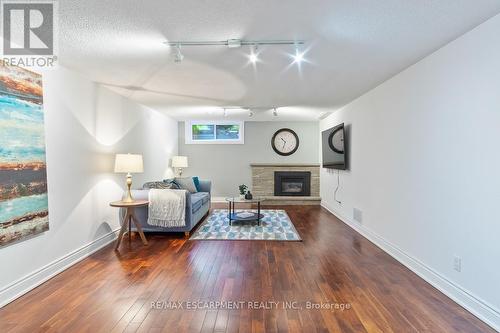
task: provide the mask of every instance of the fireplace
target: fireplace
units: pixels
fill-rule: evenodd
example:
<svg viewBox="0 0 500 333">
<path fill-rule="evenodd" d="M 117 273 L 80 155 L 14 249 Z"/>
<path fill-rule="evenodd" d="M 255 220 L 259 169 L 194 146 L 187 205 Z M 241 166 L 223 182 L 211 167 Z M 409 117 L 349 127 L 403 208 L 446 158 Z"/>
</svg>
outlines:
<svg viewBox="0 0 500 333">
<path fill-rule="evenodd" d="M 274 196 L 310 196 L 311 188 L 311 172 L 279 171 L 274 171 Z"/>
</svg>

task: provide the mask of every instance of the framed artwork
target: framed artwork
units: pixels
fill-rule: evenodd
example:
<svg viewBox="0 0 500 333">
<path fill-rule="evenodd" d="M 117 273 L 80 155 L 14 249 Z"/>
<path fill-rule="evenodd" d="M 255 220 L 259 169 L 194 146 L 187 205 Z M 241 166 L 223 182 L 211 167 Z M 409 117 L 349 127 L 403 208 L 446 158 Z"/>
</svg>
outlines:
<svg viewBox="0 0 500 333">
<path fill-rule="evenodd" d="M 45 150 L 44 119 L 42 80 L 41 75 L 17 67 L 7 66 L 0 62 L 0 247 L 49 230 L 47 184 Z"/>
</svg>

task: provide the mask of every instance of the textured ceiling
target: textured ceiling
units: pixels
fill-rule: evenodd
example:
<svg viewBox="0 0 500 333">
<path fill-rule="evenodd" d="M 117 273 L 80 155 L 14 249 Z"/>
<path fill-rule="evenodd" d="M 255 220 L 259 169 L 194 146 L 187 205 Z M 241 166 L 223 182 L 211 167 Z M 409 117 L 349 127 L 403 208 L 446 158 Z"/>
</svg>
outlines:
<svg viewBox="0 0 500 333">
<path fill-rule="evenodd" d="M 179 119 L 221 117 L 221 106 L 279 106 L 280 120 L 314 119 L 347 103 L 462 34 L 500 12 L 500 0 L 302 0 L 220 0 L 147 1 L 129 0 L 60 0 L 60 60 L 62 65 L 76 70 L 93 80 L 106 84 L 116 91 L 152 108 L 163 111 Z M 256 39 L 302 39 L 307 41 L 307 61 L 299 68 L 291 63 L 292 46 L 259 47 L 261 62 L 254 67 L 248 63 L 249 48 L 229 49 L 225 47 L 183 47 L 185 58 L 181 64 L 175 64 L 169 48 L 162 43 L 167 40 L 226 40 L 233 38 Z M 252 120 L 275 119 L 270 111 L 258 109 Z M 230 117 L 247 118 L 247 112 L 230 112 Z"/>
</svg>

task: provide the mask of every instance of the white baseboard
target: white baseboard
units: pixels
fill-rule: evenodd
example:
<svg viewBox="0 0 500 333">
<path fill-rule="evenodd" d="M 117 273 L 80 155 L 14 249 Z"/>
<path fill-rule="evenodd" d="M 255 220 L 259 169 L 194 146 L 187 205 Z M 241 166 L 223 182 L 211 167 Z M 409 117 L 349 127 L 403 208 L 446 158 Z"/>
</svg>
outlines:
<svg viewBox="0 0 500 333">
<path fill-rule="evenodd" d="M 321 206 L 327 210 L 385 252 L 451 299 L 497 331 L 500 331 L 500 311 L 490 304 L 445 277 L 417 259 L 411 256 L 396 246 L 392 244 L 365 226 L 344 216 L 328 205 L 326 202 L 322 201 Z"/>
<path fill-rule="evenodd" d="M 94 253 L 115 240 L 117 236 L 119 229 L 116 229 L 101 237 L 58 259 L 35 271 L 12 283 L 6 287 L 0 290 L 0 308 L 4 306 L 25 294 L 48 280 L 63 271 Z"/>
</svg>

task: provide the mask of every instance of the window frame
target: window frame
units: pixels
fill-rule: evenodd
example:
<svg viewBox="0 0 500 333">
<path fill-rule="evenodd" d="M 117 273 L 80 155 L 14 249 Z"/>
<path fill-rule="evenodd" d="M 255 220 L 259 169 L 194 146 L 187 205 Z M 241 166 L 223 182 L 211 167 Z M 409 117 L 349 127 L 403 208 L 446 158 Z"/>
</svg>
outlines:
<svg viewBox="0 0 500 333">
<path fill-rule="evenodd" d="M 244 121 L 220 120 L 190 120 L 185 122 L 185 144 L 244 144 Z M 192 125 L 214 125 L 214 139 L 202 140 L 194 140 L 192 136 Z M 239 139 L 217 139 L 216 137 L 217 125 L 239 125 Z"/>
</svg>

